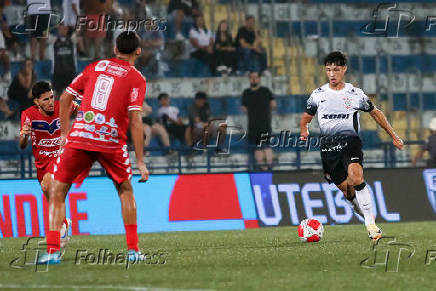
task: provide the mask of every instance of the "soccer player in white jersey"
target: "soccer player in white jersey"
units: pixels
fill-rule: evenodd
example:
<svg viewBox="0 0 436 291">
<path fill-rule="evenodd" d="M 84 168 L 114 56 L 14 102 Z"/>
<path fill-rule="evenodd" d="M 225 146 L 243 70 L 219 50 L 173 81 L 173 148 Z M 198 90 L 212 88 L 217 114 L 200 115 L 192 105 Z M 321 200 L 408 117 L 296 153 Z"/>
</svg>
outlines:
<svg viewBox="0 0 436 291">
<path fill-rule="evenodd" d="M 309 135 L 308 125 L 317 112 L 321 135 L 321 140 L 320 144 L 322 161 L 325 177 L 330 183 L 335 183 L 352 205 L 354 210 L 364 217 L 364 221 L 370 238 L 376 241 L 382 237 L 382 231 L 376 226 L 372 208 L 372 203 L 370 193 L 364 179 L 363 172 L 363 160 L 362 143 L 359 137 L 359 111 L 368 112 L 372 117 L 392 138 L 394 146 L 399 149 L 403 150 L 403 143 L 387 120 L 383 112 L 376 108 L 362 90 L 344 82 L 344 76 L 347 70 L 347 57 L 340 52 L 332 52 L 325 59 L 324 64 L 329 83 L 314 90 L 307 102 L 307 107 L 301 118 L 300 125 L 300 139 L 307 140 Z"/>
</svg>

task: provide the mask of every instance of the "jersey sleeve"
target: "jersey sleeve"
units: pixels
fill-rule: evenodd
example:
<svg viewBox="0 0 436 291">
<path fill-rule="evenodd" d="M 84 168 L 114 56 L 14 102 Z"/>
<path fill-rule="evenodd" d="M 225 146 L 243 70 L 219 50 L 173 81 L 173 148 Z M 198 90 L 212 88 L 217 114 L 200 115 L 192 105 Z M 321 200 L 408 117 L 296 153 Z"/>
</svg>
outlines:
<svg viewBox="0 0 436 291">
<path fill-rule="evenodd" d="M 142 75 L 132 88 L 130 94 L 130 98 L 128 107 L 128 111 L 137 110 L 142 111 L 142 106 L 144 102 L 146 91 L 146 82 Z"/>
<path fill-rule="evenodd" d="M 360 99 L 358 111 L 359 110 L 366 112 L 370 112 L 373 111 L 375 107 L 374 106 L 369 98 L 361 89 L 357 89 Z"/>
<path fill-rule="evenodd" d="M 87 79 L 88 79 L 89 71 L 89 67 L 91 66 L 87 66 L 84 71 L 77 76 L 72 82 L 65 90 L 72 95 L 78 100 L 82 100 L 85 87 Z"/>
<path fill-rule="evenodd" d="M 311 94 L 307 101 L 305 112 L 313 116 L 314 115 L 316 114 L 318 106 L 316 102 L 315 101 L 314 94 Z"/>
</svg>

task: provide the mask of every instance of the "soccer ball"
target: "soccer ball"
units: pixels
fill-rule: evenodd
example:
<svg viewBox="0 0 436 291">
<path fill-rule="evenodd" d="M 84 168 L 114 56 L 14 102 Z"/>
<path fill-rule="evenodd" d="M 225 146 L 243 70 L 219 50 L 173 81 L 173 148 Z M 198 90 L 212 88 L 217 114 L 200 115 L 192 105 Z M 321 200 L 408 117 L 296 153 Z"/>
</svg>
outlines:
<svg viewBox="0 0 436 291">
<path fill-rule="evenodd" d="M 323 226 L 318 220 L 314 219 L 304 219 L 300 224 L 298 228 L 298 235 L 302 241 L 309 242 L 316 242 L 320 241 L 324 233 L 324 228 Z"/>
</svg>

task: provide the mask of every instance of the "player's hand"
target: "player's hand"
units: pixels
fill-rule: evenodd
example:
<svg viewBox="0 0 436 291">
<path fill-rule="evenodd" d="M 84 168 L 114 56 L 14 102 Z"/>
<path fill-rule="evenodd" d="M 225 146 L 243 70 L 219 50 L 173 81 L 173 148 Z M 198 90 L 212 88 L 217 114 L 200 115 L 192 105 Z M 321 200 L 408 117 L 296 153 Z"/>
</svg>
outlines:
<svg viewBox="0 0 436 291">
<path fill-rule="evenodd" d="M 140 183 L 147 182 L 147 181 L 149 178 L 149 172 L 145 164 L 143 162 L 138 164 L 137 165 L 137 166 L 140 172 L 141 176 L 141 177 L 138 182 Z"/>
<path fill-rule="evenodd" d="M 63 134 L 61 134 L 60 139 L 60 148 L 63 148 L 64 147 L 66 143 L 67 135 Z"/>
<path fill-rule="evenodd" d="M 309 132 L 307 128 L 306 130 L 301 130 L 300 136 L 300 140 L 307 140 L 309 136 Z"/>
<path fill-rule="evenodd" d="M 29 136 L 31 133 L 31 127 L 30 123 L 26 123 L 28 122 L 24 123 L 23 127 L 20 133 L 20 135 Z"/>
<path fill-rule="evenodd" d="M 396 135 L 393 139 L 393 143 L 396 148 L 400 150 L 402 150 L 404 147 L 404 143 L 402 139 L 397 136 Z"/>
</svg>

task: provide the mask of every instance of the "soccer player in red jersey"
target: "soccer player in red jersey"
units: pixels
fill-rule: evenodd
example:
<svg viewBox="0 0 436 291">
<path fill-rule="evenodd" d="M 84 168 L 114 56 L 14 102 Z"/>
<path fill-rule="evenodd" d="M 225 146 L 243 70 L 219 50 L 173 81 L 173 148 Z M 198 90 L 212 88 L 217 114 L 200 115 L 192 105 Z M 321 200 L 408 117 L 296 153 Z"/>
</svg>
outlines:
<svg viewBox="0 0 436 291">
<path fill-rule="evenodd" d="M 53 168 L 55 161 L 58 156 L 60 147 L 60 138 L 59 101 L 55 101 L 52 89 L 50 83 L 43 81 L 35 83 L 32 87 L 32 95 L 35 105 L 30 107 L 21 113 L 21 125 L 19 145 L 22 150 L 27 147 L 29 135 L 31 137 L 32 147 L 32 151 L 35 158 L 35 165 L 37 169 L 37 177 L 47 201 L 49 201 L 49 193 L 52 183 Z M 64 216 L 63 221 L 61 239 L 61 245 L 65 246 L 68 240 L 68 230 L 71 225 L 71 221 Z M 73 104 L 68 114 L 77 109 L 77 105 Z"/>
<path fill-rule="evenodd" d="M 143 129 L 141 115 L 146 89 L 146 80 L 133 66 L 136 59 L 141 53 L 140 40 L 137 34 L 131 31 L 125 31 L 117 37 L 114 52 L 117 57 L 98 61 L 87 66 L 81 74 L 77 76 L 62 95 L 60 101 L 61 142 L 64 146 L 54 168 L 54 190 L 51 194 L 49 202 L 50 222 L 50 230 L 47 234 L 47 252 L 38 258 L 37 264 L 57 264 L 61 262 L 60 253 L 59 231 L 62 224 L 62 219 L 65 215 L 65 198 L 73 180 L 83 169 L 89 169 L 96 160 L 103 166 L 115 185 L 121 202 L 123 221 L 125 226 L 129 260 L 133 261 L 145 259 L 139 251 L 138 244 L 136 213 L 136 205 L 130 180 L 132 173 L 126 142 L 129 127 L 135 151 L 136 163 L 141 175 L 140 182 L 144 182 L 148 180 L 149 173 L 144 162 Z M 76 119 L 70 131 L 68 110 L 74 97 L 82 100 Z"/>
</svg>

